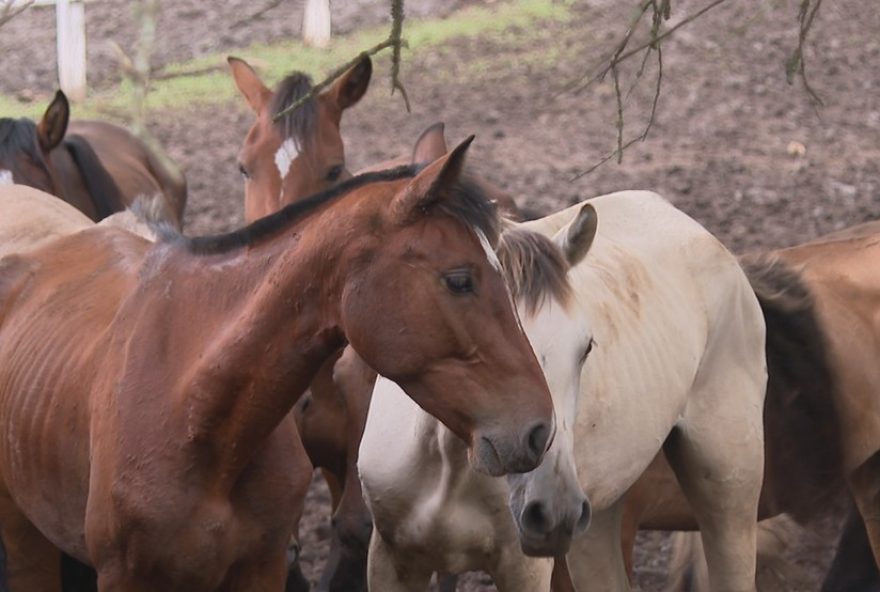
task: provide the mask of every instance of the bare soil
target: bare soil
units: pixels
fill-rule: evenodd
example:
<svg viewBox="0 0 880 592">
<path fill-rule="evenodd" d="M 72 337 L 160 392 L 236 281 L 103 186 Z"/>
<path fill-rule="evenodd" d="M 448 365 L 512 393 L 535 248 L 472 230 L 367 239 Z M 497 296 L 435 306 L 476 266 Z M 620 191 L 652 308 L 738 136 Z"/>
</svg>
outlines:
<svg viewBox="0 0 880 592">
<path fill-rule="evenodd" d="M 385 61 L 379 61 L 374 86 L 363 102 L 346 114 L 343 125 L 351 169 L 408 152 L 422 128 L 443 119 L 452 143 L 477 133 L 470 160 L 479 172 L 507 189 L 521 205 L 535 212 L 549 212 L 585 198 L 621 189 L 642 188 L 659 192 L 704 225 L 736 253 L 797 244 L 833 230 L 880 217 L 880 12 L 873 1 L 859 0 L 824 4 L 807 46 L 807 71 L 825 106 L 815 107 L 799 83 L 786 84 L 783 63 L 797 42 L 797 0 L 726 3 L 670 41 L 663 53 L 663 92 L 649 140 L 627 149 L 622 164 L 608 163 L 576 182 L 571 179 L 615 148 L 616 101 L 609 81 L 580 92 L 561 92 L 565 84 L 583 74 L 610 49 L 624 27 L 632 3 L 609 0 L 576 1 L 573 22 L 548 24 L 504 36 L 463 40 L 407 57 L 402 73 L 414 107 L 408 115 L 398 97 L 388 97 Z M 154 131 L 185 169 L 191 186 L 187 228 L 191 234 L 226 230 L 242 222 L 242 186 L 235 156 L 252 118 L 243 103 L 207 113 L 200 107 L 155 115 Z M 164 3 L 159 63 L 296 34 L 299 12 L 290 1 L 250 24 L 230 28 L 230 23 L 257 10 L 261 4 L 240 0 L 221 3 L 180 0 Z M 40 10 L 3 28 L 0 43 L 4 71 L 0 91 L 48 93 L 54 84 L 52 11 Z M 134 32 L 124 0 L 106 0 L 88 5 L 91 67 L 93 84 L 111 84 L 116 69 L 101 40 L 114 39 L 130 44 Z M 326 552 L 329 533 L 326 488 L 313 486 L 304 525 L 304 561 L 308 577 L 316 578 Z M 837 536 L 839 514 L 823 519 L 790 554 L 819 587 Z M 660 590 L 665 576 L 669 537 L 648 532 L 639 539 L 635 584 L 642 590 Z M 334 1 L 335 28 L 341 31 L 385 21 L 386 2 L 379 0 Z M 642 132 L 658 67 L 650 60 L 643 82 L 625 102 L 626 139 Z M 443 15 L 465 3 L 452 0 L 406 0 L 411 13 Z M 460 589 L 471 591 L 495 589 L 476 573 Z M 672 4 L 679 17 L 703 5 L 698 0 L 681 0 Z M 622 88 L 627 91 L 637 63 L 622 70 Z"/>
</svg>

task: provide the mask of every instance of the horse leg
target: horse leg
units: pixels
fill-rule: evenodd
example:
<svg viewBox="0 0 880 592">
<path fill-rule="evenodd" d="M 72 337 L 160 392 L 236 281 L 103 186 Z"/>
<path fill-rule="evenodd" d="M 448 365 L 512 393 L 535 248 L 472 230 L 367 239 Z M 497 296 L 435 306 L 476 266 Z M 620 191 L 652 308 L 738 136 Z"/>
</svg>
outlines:
<svg viewBox="0 0 880 592">
<path fill-rule="evenodd" d="M 288 569 L 287 563 L 286 550 L 281 550 L 277 552 L 271 553 L 238 563 L 231 568 L 217 592 L 276 592 L 283 589 Z"/>
<path fill-rule="evenodd" d="M 0 500 L 0 532 L 5 550 L 5 582 L 9 591 L 61 591 L 61 578 L 60 574 L 61 558 L 60 551 L 52 545 L 18 509 L 9 497 L 4 495 Z"/>
<path fill-rule="evenodd" d="M 367 576 L 368 590 L 387 592 L 416 592 L 427 589 L 431 579 L 432 571 L 423 568 L 396 555 L 392 546 L 385 542 L 381 535 L 374 529 L 370 543 Z"/>
<path fill-rule="evenodd" d="M 880 592 L 880 575 L 873 555 L 865 526 L 857 508 L 851 507 L 848 512 L 847 518 L 842 531 L 833 562 L 822 584 L 821 592 Z"/>
<path fill-rule="evenodd" d="M 687 427 L 692 418 L 686 418 L 684 427 L 675 429 L 664 445 L 667 457 L 691 506 L 700 529 L 706 555 L 711 588 L 715 591 L 750 591 L 755 589 L 757 518 L 757 510 L 763 470 L 763 444 L 760 431 L 747 432 L 734 436 L 730 430 L 711 429 L 712 423 L 707 416 L 701 421 L 694 419 L 696 427 Z M 722 417 L 727 423 L 729 407 L 747 404 L 731 395 L 728 409 L 711 406 L 706 410 L 715 417 L 714 424 Z"/>
<path fill-rule="evenodd" d="M 621 592 L 631 590 L 622 553 L 621 536 L 622 501 L 618 500 L 613 506 L 593 514 L 591 524 L 584 534 L 574 539 L 567 557 L 567 564 L 571 582 L 576 590 L 594 592 L 602 591 Z"/>
<path fill-rule="evenodd" d="M 876 565 L 880 565 L 880 453 L 877 453 L 851 473 L 849 481 L 850 488 L 863 522 Z"/>
<path fill-rule="evenodd" d="M 524 557 L 517 546 L 512 552 L 503 552 L 502 560 L 497 563 L 489 572 L 494 582 L 498 592 L 546 592 L 550 589 L 553 566 L 553 560 L 549 558 L 538 558 Z"/>
</svg>

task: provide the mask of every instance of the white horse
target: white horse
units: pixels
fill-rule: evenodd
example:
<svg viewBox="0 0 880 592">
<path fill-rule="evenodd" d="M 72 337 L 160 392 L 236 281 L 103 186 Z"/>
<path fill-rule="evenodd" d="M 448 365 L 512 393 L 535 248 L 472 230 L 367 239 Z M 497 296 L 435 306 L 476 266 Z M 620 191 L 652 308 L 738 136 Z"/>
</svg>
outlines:
<svg viewBox="0 0 880 592">
<path fill-rule="evenodd" d="M 584 535 L 573 539 L 567 557 L 576 590 L 628 590 L 620 543 L 621 498 L 663 446 L 701 525 L 713 590 L 753 590 L 757 505 L 763 470 L 762 408 L 766 381 L 763 315 L 736 258 L 696 222 L 652 192 L 628 191 L 588 200 L 598 213 L 599 230 L 587 257 L 568 257 L 574 266 L 567 272 L 573 295 L 567 304 L 549 298 L 532 310 L 519 304 L 523 325 L 544 368 L 553 395 L 557 421 L 557 435 L 541 466 L 531 473 L 503 480 L 476 475 L 466 464 L 466 445 L 408 400 L 396 385 L 380 378 L 375 387 L 359 460 L 363 488 L 375 522 L 367 572 L 372 591 L 423 590 L 434 571 L 458 572 L 477 568 L 489 572 L 500 591 L 546 592 L 550 587 L 552 561 L 522 554 L 546 554 L 553 548 L 541 535 L 558 538 L 557 529 L 571 512 L 572 487 L 565 482 L 573 471 L 592 505 L 592 524 Z M 580 204 L 523 226 L 565 245 L 583 232 L 585 207 Z M 594 340 L 595 346 L 581 370 L 580 361 Z"/>
</svg>

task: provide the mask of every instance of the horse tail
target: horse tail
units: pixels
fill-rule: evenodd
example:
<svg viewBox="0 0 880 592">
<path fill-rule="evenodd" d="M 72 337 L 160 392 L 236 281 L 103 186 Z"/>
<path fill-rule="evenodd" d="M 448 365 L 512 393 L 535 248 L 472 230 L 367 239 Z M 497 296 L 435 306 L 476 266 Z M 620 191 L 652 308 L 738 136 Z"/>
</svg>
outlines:
<svg viewBox="0 0 880 592">
<path fill-rule="evenodd" d="M 704 592 L 709 590 L 708 575 L 708 569 L 699 532 L 674 532 L 671 537 L 671 555 L 665 592 Z"/>
<path fill-rule="evenodd" d="M 125 209 L 125 203 L 120 189 L 102 163 L 94 150 L 85 138 L 73 134 L 65 137 L 63 145 L 71 156 L 82 176 L 87 190 L 92 200 L 99 221 L 115 213 Z"/>
<path fill-rule="evenodd" d="M 147 164 L 154 177 L 158 182 L 167 201 L 167 209 L 174 215 L 171 221 L 179 230 L 182 226 L 185 207 L 187 202 L 188 190 L 186 178 L 181 168 L 159 147 L 154 144 L 147 144 L 145 151 L 148 160 Z"/>
<path fill-rule="evenodd" d="M 806 521 L 818 511 L 826 508 L 845 483 L 840 425 L 835 400 L 835 382 L 826 339 L 816 313 L 813 295 L 798 271 L 772 255 L 765 255 L 741 261 L 762 309 L 767 327 L 766 350 L 768 369 L 768 384 L 764 410 L 765 436 L 765 475 L 762 498 L 773 512 L 786 511 L 800 522 Z"/>
</svg>

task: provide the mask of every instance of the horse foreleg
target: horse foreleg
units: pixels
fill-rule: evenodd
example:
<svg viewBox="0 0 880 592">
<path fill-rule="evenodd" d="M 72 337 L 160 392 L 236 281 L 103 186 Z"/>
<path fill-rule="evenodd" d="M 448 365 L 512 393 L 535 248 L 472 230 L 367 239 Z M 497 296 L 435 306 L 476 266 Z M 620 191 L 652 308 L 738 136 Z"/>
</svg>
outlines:
<svg viewBox="0 0 880 592">
<path fill-rule="evenodd" d="M 760 435 L 737 435 L 738 441 L 731 441 L 734 435 L 709 428 L 710 422 L 701 422 L 701 428 L 679 428 L 669 436 L 664 448 L 667 457 L 692 508 L 700 529 L 706 555 L 711 589 L 715 591 L 750 591 L 755 589 L 757 518 L 758 499 L 762 480 L 763 458 L 763 443 Z M 725 409 L 717 410 L 716 417 L 725 417 Z"/>
<path fill-rule="evenodd" d="M 288 564 L 285 550 L 280 550 L 275 553 L 268 553 L 264 556 L 255 557 L 248 561 L 239 562 L 230 569 L 218 592 L 277 592 L 285 589 L 285 583 L 288 573 Z"/>
<path fill-rule="evenodd" d="M 16 507 L 10 498 L 4 495 L 0 500 L 0 532 L 5 550 L 5 582 L 10 592 L 24 591 L 28 592 L 33 591 L 48 592 L 61 590 L 61 578 L 60 574 L 61 554 Z"/>
<path fill-rule="evenodd" d="M 880 453 L 877 453 L 851 473 L 849 484 L 865 529 L 873 554 L 875 564 L 880 566 Z M 847 520 L 847 530 L 859 534 L 852 524 L 852 520 Z M 848 554 L 858 554 L 857 549 L 847 549 Z M 840 555 L 844 541 L 843 536 L 837 553 Z M 873 572 L 876 573 L 876 566 Z"/>
<path fill-rule="evenodd" d="M 598 512 L 594 512 L 590 526 L 585 533 L 573 541 L 566 562 L 574 589 L 581 592 L 621 592 L 631 590 L 623 557 L 621 543 L 621 530 L 622 502 L 618 501 L 614 506 Z"/>
<path fill-rule="evenodd" d="M 550 590 L 553 567 L 553 560 L 549 558 L 540 558 L 524 557 L 519 549 L 519 545 L 515 543 L 515 548 L 505 549 L 502 553 L 501 559 L 489 572 L 499 592 L 546 592 Z"/>
<path fill-rule="evenodd" d="M 398 556 L 392 547 L 386 543 L 375 528 L 372 534 L 368 556 L 368 568 L 367 573 L 368 590 L 378 592 L 417 592 L 428 587 L 432 574 L 430 569 L 425 569 L 414 562 Z"/>
</svg>

